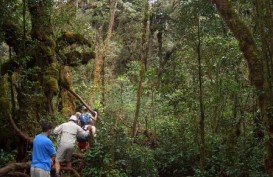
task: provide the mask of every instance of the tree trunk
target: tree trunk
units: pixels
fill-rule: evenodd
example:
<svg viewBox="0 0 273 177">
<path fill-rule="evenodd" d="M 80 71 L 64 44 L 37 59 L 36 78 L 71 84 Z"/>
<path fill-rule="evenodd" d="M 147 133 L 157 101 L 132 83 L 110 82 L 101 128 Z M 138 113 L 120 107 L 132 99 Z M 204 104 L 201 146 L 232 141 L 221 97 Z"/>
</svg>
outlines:
<svg viewBox="0 0 273 177">
<path fill-rule="evenodd" d="M 93 74 L 94 79 L 93 80 L 93 87 L 92 92 L 90 95 L 90 103 L 92 103 L 95 96 L 96 92 L 102 92 L 102 103 L 103 103 L 105 99 L 104 96 L 104 86 L 105 82 L 104 77 L 104 73 L 105 59 L 107 52 L 108 52 L 111 40 L 113 27 L 114 24 L 115 14 L 117 4 L 117 0 L 115 0 L 110 2 L 110 13 L 108 27 L 107 33 L 104 42 L 103 46 L 98 48 L 95 60 L 95 64 Z"/>
<path fill-rule="evenodd" d="M 134 140 L 135 137 L 137 132 L 138 127 L 138 121 L 140 109 L 142 92 L 143 92 L 143 88 L 142 84 L 144 80 L 145 70 L 145 57 L 147 57 L 146 53 L 147 47 L 146 48 L 147 39 L 147 35 L 148 19 L 149 3 L 147 0 L 146 2 L 144 16 L 142 24 L 142 41 L 141 46 L 140 61 L 140 65 L 139 78 L 138 85 L 137 98 L 136 107 L 133 125 L 132 128 L 131 138 Z"/>
<path fill-rule="evenodd" d="M 17 41 L 17 55 L 19 56 L 20 70 L 18 68 L 18 80 L 16 80 L 16 86 L 18 105 L 19 110 L 17 115 L 18 119 L 16 120 L 22 131 L 32 136 L 37 133 L 36 127 L 37 128 L 40 121 L 40 117 L 49 117 L 54 115 L 54 109 L 52 101 L 53 97 L 59 92 L 60 67 L 55 57 L 55 49 L 56 45 L 53 36 L 53 30 L 51 22 L 51 14 L 53 3 L 51 0 L 45 0 L 43 1 L 28 1 L 28 8 L 30 13 L 32 29 L 31 30 L 32 43 L 28 43 L 29 47 L 25 50 L 25 42 Z M 19 156 L 21 161 L 26 154 L 22 150 L 27 149 L 25 143 L 20 143 L 18 147 Z M 74 112 L 74 107 L 69 107 L 70 112 Z M 73 97 L 69 101 L 73 103 Z M 27 56 L 30 60 L 25 60 Z M 66 82 L 62 80 L 62 85 Z M 24 31 L 24 36 L 25 34 L 25 28 Z"/>
<path fill-rule="evenodd" d="M 157 35 L 158 45 L 158 51 L 159 61 L 159 65 L 157 73 L 157 83 L 156 87 L 159 88 L 161 83 L 161 77 L 163 70 L 162 72 L 163 68 L 163 53 L 162 49 L 163 43 L 163 34 L 162 30 L 159 30 L 159 31 Z"/>
<path fill-rule="evenodd" d="M 29 1 L 23 0 L 23 12 L 22 16 L 23 20 L 23 25 L 21 30 L 18 20 L 5 18 L 0 28 L 5 32 L 4 39 L 10 49 L 13 49 L 15 55 L 11 57 L 11 50 L 9 60 L 0 67 L 4 78 L 0 80 L 2 82 L 8 73 L 10 77 L 10 83 L 12 102 L 12 108 L 19 109 L 12 114 L 10 110 L 10 103 L 5 99 L 8 98 L 7 93 L 1 95 L 0 101 L 1 109 L 0 110 L 5 118 L 13 117 L 11 124 L 21 139 L 26 142 L 30 141 L 28 137 L 33 137 L 40 129 L 40 121 L 49 120 L 54 117 L 55 112 L 52 100 L 54 96 L 58 94 L 62 97 L 61 101 L 62 105 L 61 110 L 64 115 L 74 114 L 75 108 L 75 96 L 66 90 L 72 87 L 72 76 L 71 68 L 67 66 L 60 66 L 59 61 L 57 61 L 55 52 L 56 48 L 55 40 L 53 36 L 53 28 L 51 21 L 53 2 L 52 0 Z M 72 44 L 87 45 L 90 47 L 90 43 L 80 35 L 73 33 L 66 32 L 56 41 L 61 43 L 63 38 L 66 43 L 59 44 L 60 49 Z M 18 143 L 18 155 L 17 159 L 20 161 L 26 157 L 26 150 L 28 147 L 28 143 Z M 26 31 L 26 24 L 32 25 L 30 37 Z M 25 14 L 27 9 L 29 10 L 31 23 Z M 93 52 L 86 55 L 93 57 Z M 81 60 L 82 64 L 89 60 Z M 7 12 L 0 8 L 2 13 Z M 58 90 L 60 86 L 65 89 Z M 10 12 L 10 16 L 15 15 Z M 14 125 L 18 126 L 16 129 Z"/>
<path fill-rule="evenodd" d="M 198 69 L 199 87 L 199 98 L 200 116 L 199 122 L 200 136 L 200 169 L 203 170 L 204 170 L 205 166 L 205 123 L 204 125 L 205 117 L 204 111 L 203 94 L 202 78 L 202 74 L 201 55 L 201 45 L 200 28 L 200 24 L 199 15 L 198 18 L 198 37 L 197 46 L 196 50 L 198 58 Z"/>
<path fill-rule="evenodd" d="M 213 0 L 212 2 L 216 5 L 217 9 L 227 25 L 230 29 L 239 43 L 239 46 L 244 55 L 245 58 L 248 64 L 249 70 L 250 71 L 249 78 L 252 84 L 256 85 L 255 86 L 258 90 L 262 90 L 264 81 L 263 76 L 261 73 L 262 69 L 262 63 L 260 59 L 259 61 L 257 47 L 254 39 L 252 34 L 250 30 L 247 26 L 239 17 L 232 8 L 230 4 L 227 0 Z"/>
<path fill-rule="evenodd" d="M 273 105 L 272 88 L 271 89 L 272 75 L 271 68 L 267 65 L 272 62 L 272 57 L 268 60 L 263 59 L 263 54 L 259 54 L 253 35 L 249 28 L 247 26 L 239 17 L 235 12 L 228 0 L 213 0 L 212 2 L 216 5 L 217 9 L 227 25 L 239 43 L 240 49 L 243 53 L 246 60 L 248 64 L 249 72 L 249 78 L 252 84 L 256 87 L 258 96 L 258 102 L 262 117 L 264 125 L 267 131 L 266 153 L 264 162 L 266 171 L 273 177 L 273 108 L 272 110 Z M 273 6 L 269 1 L 262 0 L 264 2 L 258 1 L 256 5 L 260 3 L 268 2 L 267 6 Z M 272 31 L 272 26 L 269 25 L 268 28 L 271 28 L 267 31 Z M 271 12 L 269 13 L 266 11 L 265 13 L 270 14 L 270 17 L 272 17 Z M 259 19 L 264 22 L 265 19 Z M 262 14 L 262 11 L 258 12 Z"/>
<path fill-rule="evenodd" d="M 32 51 L 33 65 L 34 66 L 29 68 L 32 69 L 38 67 L 39 69 L 37 78 L 32 79 L 36 82 L 37 80 L 40 84 L 40 87 L 42 87 L 42 96 L 45 97 L 45 102 L 40 102 L 38 108 L 46 110 L 51 116 L 55 113 L 52 101 L 53 97 L 59 92 L 59 84 L 60 82 L 62 87 L 69 88 L 72 86 L 72 75 L 71 68 L 67 66 L 61 67 L 55 57 L 55 52 L 56 44 L 53 38 L 53 29 L 51 21 L 51 14 L 53 3 L 51 0 L 47 0 L 45 1 L 29 1 L 28 4 L 31 17 L 32 25 L 31 35 L 33 40 L 36 41 L 34 45 L 34 51 Z M 65 115 L 73 114 L 75 110 L 75 99 L 70 93 L 63 89 L 61 90 L 62 102 L 62 113 Z M 79 35 L 79 40 L 81 40 L 80 37 Z"/>
</svg>

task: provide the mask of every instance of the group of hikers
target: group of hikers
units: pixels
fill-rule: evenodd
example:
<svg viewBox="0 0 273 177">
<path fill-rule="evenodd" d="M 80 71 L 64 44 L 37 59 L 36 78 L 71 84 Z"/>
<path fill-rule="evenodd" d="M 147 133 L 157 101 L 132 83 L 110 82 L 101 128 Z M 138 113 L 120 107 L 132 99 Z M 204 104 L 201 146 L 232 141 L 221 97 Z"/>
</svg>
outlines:
<svg viewBox="0 0 273 177">
<path fill-rule="evenodd" d="M 77 112 L 76 114 L 69 117 L 67 122 L 61 124 L 53 129 L 52 123 L 47 122 L 42 124 L 42 132 L 35 137 L 33 141 L 33 146 L 31 167 L 30 172 L 32 177 L 50 177 L 50 172 L 53 165 L 53 161 L 55 161 L 54 167 L 56 172 L 55 176 L 58 177 L 60 176 L 60 171 L 61 167 L 60 163 L 66 162 L 66 167 L 71 168 L 72 164 L 71 158 L 75 148 L 76 142 L 78 142 L 78 146 L 81 151 L 86 151 L 89 147 L 89 140 L 90 136 L 95 136 L 96 130 L 94 124 L 97 119 L 97 112 L 93 110 L 93 116 L 85 106 L 82 107 L 82 112 Z M 53 133 L 54 136 L 58 136 L 57 152 L 52 142 L 49 138 L 49 135 Z"/>
</svg>

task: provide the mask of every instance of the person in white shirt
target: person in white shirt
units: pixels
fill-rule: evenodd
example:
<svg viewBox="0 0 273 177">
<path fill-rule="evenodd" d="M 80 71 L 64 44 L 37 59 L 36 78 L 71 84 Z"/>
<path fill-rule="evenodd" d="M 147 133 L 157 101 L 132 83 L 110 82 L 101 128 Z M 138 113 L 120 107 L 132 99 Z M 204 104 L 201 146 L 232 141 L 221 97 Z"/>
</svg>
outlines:
<svg viewBox="0 0 273 177">
<path fill-rule="evenodd" d="M 60 135 L 60 139 L 57 150 L 55 162 L 56 176 L 57 177 L 61 174 L 59 174 L 60 170 L 60 162 L 66 161 L 68 169 L 69 168 L 71 168 L 72 164 L 71 160 L 75 145 L 76 141 L 76 138 L 77 134 L 84 134 L 87 136 L 89 135 L 89 131 L 86 131 L 81 128 L 78 124 L 78 118 L 74 115 L 72 115 L 69 119 L 69 121 L 58 126 L 53 130 L 53 134 L 56 135 Z"/>
</svg>

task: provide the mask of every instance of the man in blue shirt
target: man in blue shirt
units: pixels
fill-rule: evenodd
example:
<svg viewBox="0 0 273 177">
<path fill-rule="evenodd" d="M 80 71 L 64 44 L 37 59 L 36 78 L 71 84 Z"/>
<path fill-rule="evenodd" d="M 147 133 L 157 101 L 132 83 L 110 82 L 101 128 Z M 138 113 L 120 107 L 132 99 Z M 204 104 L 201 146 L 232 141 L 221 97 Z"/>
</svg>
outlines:
<svg viewBox="0 0 273 177">
<path fill-rule="evenodd" d="M 31 177 L 50 177 L 50 173 L 52 160 L 51 158 L 55 157 L 56 153 L 56 151 L 51 140 L 48 137 L 50 134 L 53 127 L 50 123 L 44 123 L 42 126 L 42 133 L 39 134 L 34 138 L 33 143 L 32 161 L 31 166 Z"/>
</svg>

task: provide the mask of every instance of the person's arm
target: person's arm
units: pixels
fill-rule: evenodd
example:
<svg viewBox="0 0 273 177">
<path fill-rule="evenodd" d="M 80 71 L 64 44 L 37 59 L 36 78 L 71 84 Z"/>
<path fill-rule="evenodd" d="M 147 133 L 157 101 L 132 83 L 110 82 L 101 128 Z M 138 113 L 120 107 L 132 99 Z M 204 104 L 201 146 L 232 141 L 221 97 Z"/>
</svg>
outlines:
<svg viewBox="0 0 273 177">
<path fill-rule="evenodd" d="M 82 120 L 81 122 L 82 118 L 83 115 L 81 114 L 79 117 L 78 122 L 78 124 L 81 128 L 82 126 Z"/>
<path fill-rule="evenodd" d="M 52 158 L 53 157 L 56 155 L 56 150 L 51 140 L 49 140 L 48 143 L 47 147 L 48 151 L 48 152 Z"/>
<path fill-rule="evenodd" d="M 91 126 L 91 131 L 94 137 L 96 136 L 96 127 L 95 126 Z"/>
<path fill-rule="evenodd" d="M 56 158 L 56 154 L 53 154 L 51 157 L 50 162 L 51 160 L 51 168 L 54 164 L 55 158 Z"/>
<path fill-rule="evenodd" d="M 62 124 L 58 126 L 53 130 L 53 134 L 56 135 L 60 134 L 62 131 Z"/>
<path fill-rule="evenodd" d="M 79 133 L 87 136 L 88 134 L 89 136 L 89 130 L 85 130 L 79 126 L 78 125 L 77 134 Z"/>
<path fill-rule="evenodd" d="M 49 140 L 47 144 L 47 150 L 51 158 L 50 157 L 51 165 L 52 167 L 53 164 L 54 159 L 55 161 L 56 154 L 56 150 L 51 140 Z"/>
<path fill-rule="evenodd" d="M 95 115 L 91 118 L 94 120 L 95 123 L 97 120 L 97 116 L 98 114 L 95 110 L 93 115 Z"/>
</svg>

